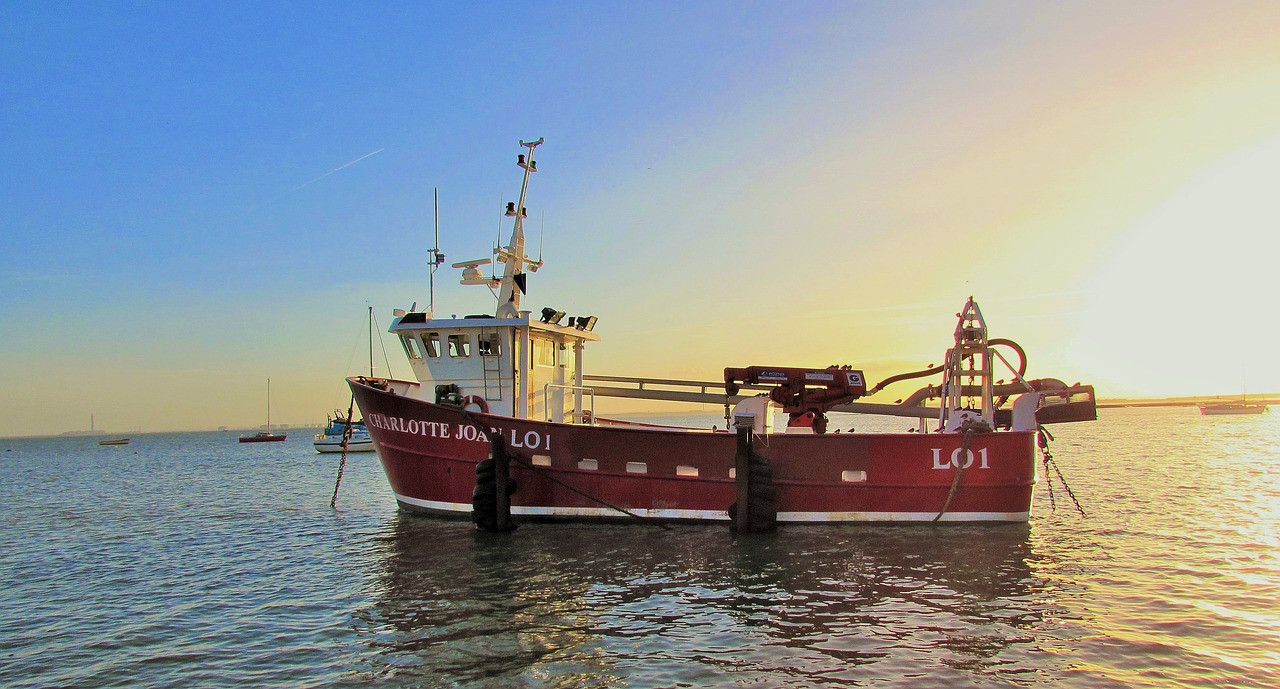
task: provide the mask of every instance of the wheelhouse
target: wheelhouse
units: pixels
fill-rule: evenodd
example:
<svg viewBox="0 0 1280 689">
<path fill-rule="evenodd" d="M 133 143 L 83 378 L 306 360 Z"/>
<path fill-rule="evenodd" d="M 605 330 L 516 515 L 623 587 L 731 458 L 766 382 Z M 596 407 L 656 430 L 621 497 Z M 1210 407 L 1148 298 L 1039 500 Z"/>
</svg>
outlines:
<svg viewBox="0 0 1280 689">
<path fill-rule="evenodd" d="M 586 342 L 600 340 L 591 330 L 595 318 L 571 318 L 569 324 L 560 324 L 564 314 L 547 308 L 541 318 L 536 318 L 528 311 L 521 311 L 514 317 L 503 318 L 481 315 L 445 319 L 433 318 L 422 312 L 398 313 L 389 330 L 399 338 L 416 376 L 428 392 L 434 387 L 437 400 L 452 392 L 483 410 L 500 415 L 559 422 L 582 421 L 585 412 L 594 411 L 591 391 L 583 386 L 583 356 Z"/>
</svg>

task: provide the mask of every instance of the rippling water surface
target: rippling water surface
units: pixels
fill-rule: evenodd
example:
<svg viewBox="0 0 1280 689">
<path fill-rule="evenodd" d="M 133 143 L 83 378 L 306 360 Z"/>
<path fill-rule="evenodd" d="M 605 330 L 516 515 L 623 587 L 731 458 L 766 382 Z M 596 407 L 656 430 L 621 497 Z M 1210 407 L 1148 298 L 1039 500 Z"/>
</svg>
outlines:
<svg viewBox="0 0 1280 689">
<path fill-rule="evenodd" d="M 776 534 L 731 540 L 726 526 L 526 525 L 511 535 L 476 534 L 468 524 L 399 514 L 373 454 L 350 456 L 336 511 L 328 509 L 339 458 L 312 452 L 309 435 L 294 433 L 286 443 L 242 445 L 225 432 L 138 436 L 129 446 L 101 447 L 84 438 L 0 440 L 0 687 L 318 686 L 463 687 L 891 686 L 1276 687 L 1280 678 L 1280 416 L 1200 417 L 1193 408 L 1102 410 L 1100 422 L 1055 427 L 1054 458 L 1088 515 L 1082 518 L 1056 480 L 1052 499 L 1042 483 L 1031 525 L 785 527 Z"/>
</svg>

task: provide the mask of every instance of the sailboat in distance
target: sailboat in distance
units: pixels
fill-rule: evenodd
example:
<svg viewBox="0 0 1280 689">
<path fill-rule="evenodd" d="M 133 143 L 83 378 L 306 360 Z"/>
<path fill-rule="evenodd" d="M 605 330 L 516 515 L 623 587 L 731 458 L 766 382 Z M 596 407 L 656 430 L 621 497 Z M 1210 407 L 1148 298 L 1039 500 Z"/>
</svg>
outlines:
<svg viewBox="0 0 1280 689">
<path fill-rule="evenodd" d="M 252 435 L 241 435 L 238 441 L 242 443 L 259 442 L 266 442 L 283 441 L 287 439 L 287 434 L 274 434 L 271 432 L 270 413 L 270 380 L 267 378 L 267 421 L 266 430 Z"/>
<path fill-rule="evenodd" d="M 1247 380 L 1242 380 L 1242 393 L 1239 400 L 1213 401 L 1200 403 L 1198 407 L 1201 415 L 1254 415 L 1268 412 L 1269 408 L 1265 402 L 1259 403 L 1249 403 L 1247 396 Z"/>
<path fill-rule="evenodd" d="M 1269 409 L 1266 404 L 1258 403 L 1249 403 L 1246 396 L 1242 396 L 1240 401 L 1213 403 L 1202 403 L 1198 405 L 1201 415 L 1235 415 L 1258 414 L 1266 413 Z"/>
</svg>

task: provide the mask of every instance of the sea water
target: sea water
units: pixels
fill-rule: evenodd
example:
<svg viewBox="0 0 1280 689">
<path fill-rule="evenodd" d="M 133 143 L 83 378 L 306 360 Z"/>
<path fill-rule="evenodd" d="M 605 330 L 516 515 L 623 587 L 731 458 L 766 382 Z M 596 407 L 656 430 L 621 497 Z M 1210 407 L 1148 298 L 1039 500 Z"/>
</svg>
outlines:
<svg viewBox="0 0 1280 689">
<path fill-rule="evenodd" d="M 468 522 L 415 517 L 398 511 L 373 453 L 349 456 L 335 509 L 329 509 L 340 457 L 314 453 L 309 434 L 293 432 L 284 443 L 239 444 L 231 433 L 141 435 L 128 446 L 102 447 L 86 438 L 0 440 L 0 687 L 836 687 L 1280 687 L 1280 416 L 1201 417 L 1191 408 L 1101 409 L 1099 422 L 1054 426 L 1053 457 L 1086 514 L 1081 515 L 1054 475 L 1053 494 L 1042 479 L 1030 525 L 783 526 L 777 533 L 733 539 L 727 526 L 524 525 L 512 534 L 478 534 Z"/>
</svg>

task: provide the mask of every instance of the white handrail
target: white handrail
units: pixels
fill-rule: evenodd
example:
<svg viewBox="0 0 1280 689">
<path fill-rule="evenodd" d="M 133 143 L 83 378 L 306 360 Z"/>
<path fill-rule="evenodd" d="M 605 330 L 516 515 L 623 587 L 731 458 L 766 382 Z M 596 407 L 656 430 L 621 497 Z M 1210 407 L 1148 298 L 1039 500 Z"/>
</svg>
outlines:
<svg viewBox="0 0 1280 689">
<path fill-rule="evenodd" d="M 586 392 L 590 397 L 590 407 L 589 411 L 590 421 L 590 425 L 595 425 L 595 418 L 594 407 L 595 393 L 594 388 L 589 387 L 561 384 L 544 384 L 544 399 L 543 397 L 544 409 L 548 406 L 550 398 L 549 395 L 549 389 L 554 388 L 569 390 L 574 390 L 580 394 Z M 580 398 L 575 399 L 573 420 L 575 424 L 579 422 L 576 413 L 580 407 Z M 548 421 L 553 420 L 548 417 Z"/>
</svg>

